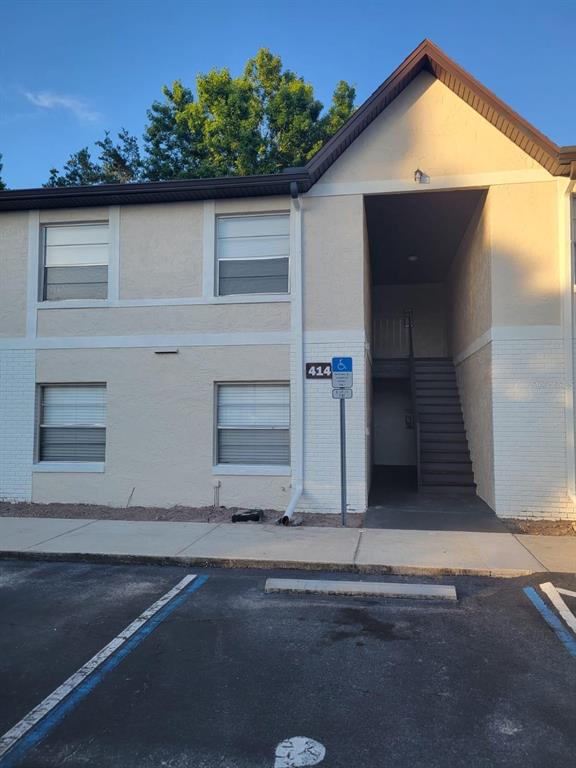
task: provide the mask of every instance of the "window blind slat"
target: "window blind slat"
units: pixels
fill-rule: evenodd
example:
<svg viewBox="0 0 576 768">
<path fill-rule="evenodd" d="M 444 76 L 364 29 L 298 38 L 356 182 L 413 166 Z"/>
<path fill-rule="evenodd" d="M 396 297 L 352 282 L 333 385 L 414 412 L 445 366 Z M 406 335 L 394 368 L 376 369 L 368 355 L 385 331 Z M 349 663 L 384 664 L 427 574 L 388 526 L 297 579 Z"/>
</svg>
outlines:
<svg viewBox="0 0 576 768">
<path fill-rule="evenodd" d="M 107 244 L 109 240 L 108 230 L 109 230 L 108 224 L 83 224 L 79 225 L 46 226 L 46 246 L 60 246 L 90 244 Z"/>
<path fill-rule="evenodd" d="M 251 215 L 232 216 L 234 217 L 220 216 L 217 220 L 217 230 L 218 238 L 243 237 L 249 237 L 273 235 L 289 235 L 289 214 L 283 213 L 281 214 Z"/>
<path fill-rule="evenodd" d="M 48 301 L 57 301 L 66 299 L 106 299 L 108 294 L 107 282 L 105 283 L 61 283 L 45 285 L 45 299 Z"/>
<path fill-rule="evenodd" d="M 65 387 L 49 386 L 44 388 L 42 424 L 48 426 L 63 426 L 71 425 L 82 426 L 106 424 L 106 387 Z"/>
<path fill-rule="evenodd" d="M 108 264 L 108 244 L 75 244 L 77 245 L 56 246 L 46 246 L 45 263 L 46 267 L 96 266 Z"/>
<path fill-rule="evenodd" d="M 100 462 L 105 460 L 105 428 L 73 428 L 41 427 L 41 450 L 40 460 L 45 461 L 65 461 Z"/>
<path fill-rule="evenodd" d="M 290 420 L 289 405 L 289 386 L 247 386 L 221 385 L 219 389 L 218 410 L 218 425 L 222 427 L 241 427 L 245 426 L 287 428 Z"/>
<path fill-rule="evenodd" d="M 287 236 L 263 237 L 255 237 L 245 238 L 229 238 L 220 240 L 218 246 L 218 256 L 222 259 L 239 259 L 252 258 L 287 257 L 289 252 L 289 239 Z"/>
<path fill-rule="evenodd" d="M 288 259 L 275 259 L 271 260 L 259 259 L 241 261 L 226 261 L 220 262 L 219 271 L 219 295 L 258 293 L 286 293 L 288 289 Z"/>
<path fill-rule="evenodd" d="M 290 465 L 290 442 L 288 430 L 252 430 L 248 429 L 236 430 L 220 429 L 219 434 L 219 462 L 225 464 L 281 465 Z"/>
</svg>

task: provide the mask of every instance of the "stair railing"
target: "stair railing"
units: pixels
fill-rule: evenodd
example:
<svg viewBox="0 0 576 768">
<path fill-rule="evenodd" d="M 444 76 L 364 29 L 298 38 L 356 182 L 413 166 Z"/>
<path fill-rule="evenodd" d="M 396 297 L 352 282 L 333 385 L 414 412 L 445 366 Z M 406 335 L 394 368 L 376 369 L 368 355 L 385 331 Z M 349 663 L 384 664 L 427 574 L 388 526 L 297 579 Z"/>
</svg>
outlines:
<svg viewBox="0 0 576 768">
<path fill-rule="evenodd" d="M 415 359 L 413 333 L 414 319 L 412 310 L 407 310 L 404 317 L 404 324 L 408 331 L 409 341 L 409 364 L 412 404 L 413 417 L 414 423 L 416 442 L 417 487 L 420 488 L 421 484 L 420 451 L 420 422 L 416 394 Z"/>
</svg>

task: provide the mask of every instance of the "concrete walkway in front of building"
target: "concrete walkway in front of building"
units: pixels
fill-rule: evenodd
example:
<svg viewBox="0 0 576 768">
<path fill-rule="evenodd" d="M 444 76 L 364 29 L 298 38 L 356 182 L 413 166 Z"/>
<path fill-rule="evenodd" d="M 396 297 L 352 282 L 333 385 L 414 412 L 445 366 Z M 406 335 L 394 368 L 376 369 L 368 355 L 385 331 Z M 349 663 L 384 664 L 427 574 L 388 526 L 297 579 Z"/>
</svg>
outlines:
<svg viewBox="0 0 576 768">
<path fill-rule="evenodd" d="M 248 523 L 231 524 L 96 520 L 0 517 L 0 556 L 36 559 L 175 563 L 235 567 L 268 567 L 319 569 L 373 573 L 451 574 L 505 576 L 517 576 L 546 571 L 576 573 L 576 537 L 537 536 L 487 532 L 333 528 L 325 527 L 286 527 Z"/>
</svg>

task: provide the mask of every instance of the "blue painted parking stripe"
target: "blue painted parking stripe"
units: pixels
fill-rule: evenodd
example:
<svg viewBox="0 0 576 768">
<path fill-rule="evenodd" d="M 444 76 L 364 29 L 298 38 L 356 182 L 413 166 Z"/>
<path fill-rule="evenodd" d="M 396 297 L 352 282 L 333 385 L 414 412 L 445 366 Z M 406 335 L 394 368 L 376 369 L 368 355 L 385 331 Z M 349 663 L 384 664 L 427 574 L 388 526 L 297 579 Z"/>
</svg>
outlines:
<svg viewBox="0 0 576 768">
<path fill-rule="evenodd" d="M 553 630 L 572 656 L 576 657 L 576 640 L 566 628 L 562 622 L 550 608 L 546 604 L 538 594 L 533 587 L 527 587 L 523 589 L 527 596 L 540 613 L 544 619 Z"/>
<path fill-rule="evenodd" d="M 30 749 L 34 747 L 40 742 L 102 681 L 107 674 L 118 666 L 123 659 L 135 649 L 171 614 L 208 580 L 207 576 L 195 577 L 189 575 L 146 611 L 83 667 L 4 735 L 0 740 L 0 768 L 11 768 L 19 763 Z M 113 649 L 101 663 L 97 658 L 112 647 Z M 78 677 L 79 682 L 67 687 L 68 683 Z M 56 704 L 50 701 L 56 695 Z"/>
</svg>

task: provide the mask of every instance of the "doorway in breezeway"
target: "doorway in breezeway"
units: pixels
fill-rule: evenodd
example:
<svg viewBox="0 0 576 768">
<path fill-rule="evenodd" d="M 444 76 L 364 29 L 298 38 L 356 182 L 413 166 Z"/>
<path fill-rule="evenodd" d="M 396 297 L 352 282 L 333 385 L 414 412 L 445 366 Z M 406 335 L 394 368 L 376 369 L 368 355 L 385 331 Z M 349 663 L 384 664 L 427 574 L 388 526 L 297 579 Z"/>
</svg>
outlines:
<svg viewBox="0 0 576 768">
<path fill-rule="evenodd" d="M 378 497 L 378 487 L 417 489 L 416 444 L 411 392 L 409 379 L 398 378 L 396 379 L 374 379 L 373 384 L 373 443 L 372 448 L 373 462 L 372 489 Z"/>
</svg>

